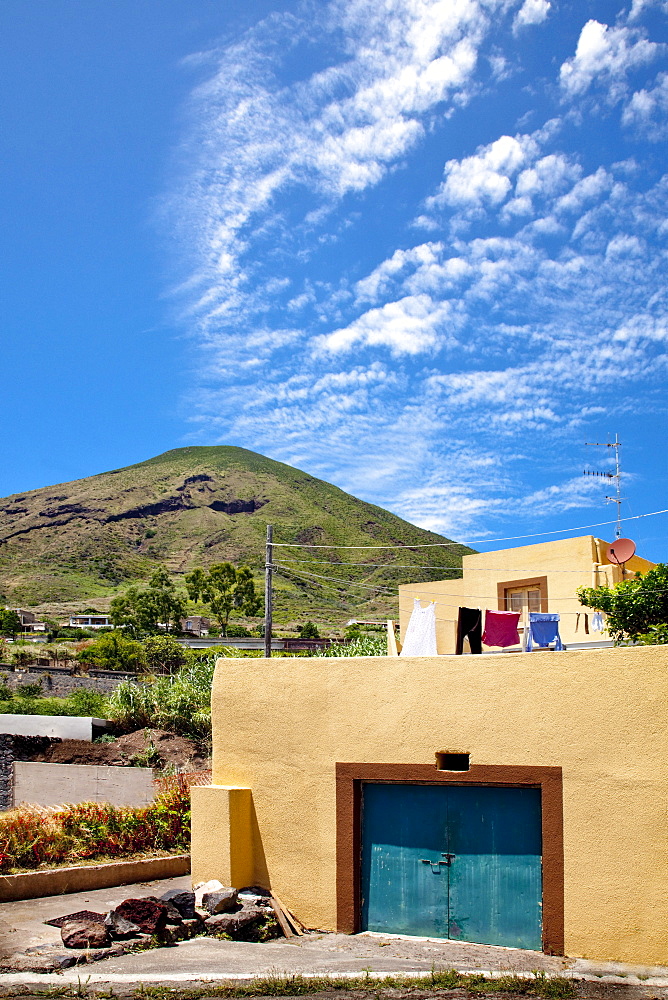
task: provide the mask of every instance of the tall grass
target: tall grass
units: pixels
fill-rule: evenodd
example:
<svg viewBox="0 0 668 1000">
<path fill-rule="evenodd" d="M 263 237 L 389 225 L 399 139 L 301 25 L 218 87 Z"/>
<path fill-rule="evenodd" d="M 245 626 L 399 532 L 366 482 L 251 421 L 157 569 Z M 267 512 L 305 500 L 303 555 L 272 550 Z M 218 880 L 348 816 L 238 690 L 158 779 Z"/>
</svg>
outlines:
<svg viewBox="0 0 668 1000">
<path fill-rule="evenodd" d="M 334 643 L 313 655 L 320 657 L 349 657 L 372 656 L 387 656 L 387 640 L 384 634 L 377 635 L 363 635 L 347 643 Z"/>
<path fill-rule="evenodd" d="M 199 659 L 192 659 L 173 676 L 160 676 L 152 682 L 122 681 L 108 699 L 108 716 L 120 729 L 129 732 L 146 727 L 159 728 L 208 744 L 211 736 L 211 687 L 217 654 Z"/>
<path fill-rule="evenodd" d="M 151 804 L 142 808 L 116 807 L 106 803 L 83 803 L 50 810 L 27 806 L 17 808 L 0 817 L 0 873 L 6 874 L 15 869 L 31 869 L 77 862 L 103 856 L 120 857 L 147 851 L 188 851 L 190 843 L 190 805 L 189 782 L 182 774 L 161 781 L 161 792 Z"/>
</svg>

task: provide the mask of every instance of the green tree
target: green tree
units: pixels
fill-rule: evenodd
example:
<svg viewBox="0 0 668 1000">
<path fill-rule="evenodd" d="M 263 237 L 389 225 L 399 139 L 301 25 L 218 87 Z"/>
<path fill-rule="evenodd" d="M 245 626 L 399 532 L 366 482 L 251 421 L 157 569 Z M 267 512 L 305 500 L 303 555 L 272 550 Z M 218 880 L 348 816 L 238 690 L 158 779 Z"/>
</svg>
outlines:
<svg viewBox="0 0 668 1000">
<path fill-rule="evenodd" d="M 301 639 L 320 639 L 320 634 L 318 629 L 314 622 L 308 621 L 299 629 Z"/>
<path fill-rule="evenodd" d="M 626 639 L 637 640 L 642 636 L 657 635 L 657 641 L 666 630 L 656 630 L 655 626 L 668 626 L 668 564 L 658 564 L 643 575 L 638 574 L 634 579 L 624 580 L 612 587 L 579 588 L 576 593 L 582 605 L 605 613 L 607 617 L 607 630 L 616 643 Z"/>
<path fill-rule="evenodd" d="M 249 616 L 257 615 L 261 602 L 255 591 L 252 570 L 247 566 L 236 567 L 230 561 L 211 565 L 208 572 L 199 567 L 185 577 L 187 591 L 192 600 L 197 601 L 201 600 L 208 605 L 213 615 L 219 622 L 223 635 L 227 634 L 228 621 L 233 611 L 240 611 Z"/>
<path fill-rule="evenodd" d="M 185 597 L 178 592 L 167 570 L 160 566 L 151 576 L 146 588 L 131 587 L 111 601 L 110 616 L 114 626 L 125 628 L 136 637 L 160 633 L 165 626 L 168 630 L 180 631 L 180 621 L 186 615 L 187 605 Z"/>
<path fill-rule="evenodd" d="M 151 636 L 144 640 L 143 645 L 147 668 L 151 673 L 162 674 L 173 674 L 186 663 L 187 658 L 185 648 L 173 636 Z"/>
<path fill-rule="evenodd" d="M 76 655 L 77 661 L 85 665 L 108 670 L 121 670 L 131 672 L 137 672 L 143 670 L 146 662 L 142 643 L 126 636 L 121 631 L 111 631 L 103 634 L 94 642 L 87 646 Z"/>
<path fill-rule="evenodd" d="M 22 632 L 22 626 L 21 619 L 16 611 L 9 609 L 0 609 L 0 631 L 5 635 L 13 637 Z"/>
</svg>

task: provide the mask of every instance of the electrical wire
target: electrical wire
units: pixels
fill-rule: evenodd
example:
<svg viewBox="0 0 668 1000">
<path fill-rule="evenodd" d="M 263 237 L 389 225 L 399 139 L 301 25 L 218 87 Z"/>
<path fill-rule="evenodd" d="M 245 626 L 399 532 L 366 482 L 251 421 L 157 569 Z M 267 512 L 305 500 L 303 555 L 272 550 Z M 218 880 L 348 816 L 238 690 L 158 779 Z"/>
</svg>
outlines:
<svg viewBox="0 0 668 1000">
<path fill-rule="evenodd" d="M 409 549 L 431 547 L 465 546 L 473 544 L 486 544 L 492 542 L 513 541 L 528 538 L 545 536 L 585 530 L 589 528 L 616 525 L 617 521 L 613 520 L 574 527 L 512 536 L 474 540 L 468 543 L 451 541 L 436 543 L 418 543 L 414 545 L 350 545 L 272 542 L 274 547 L 306 548 L 313 549 Z M 626 517 L 624 522 L 668 513 L 668 509 Z"/>
<path fill-rule="evenodd" d="M 380 584 L 375 586 L 359 583 L 346 579 L 307 572 L 309 571 L 296 571 L 277 563 L 273 563 L 273 568 L 279 570 L 283 569 L 286 572 L 297 576 L 301 575 L 343 584 L 349 587 L 352 586 L 358 588 L 376 591 L 381 590 L 393 595 L 397 594 L 395 588 Z"/>
<path fill-rule="evenodd" d="M 299 563 L 332 565 L 341 568 L 347 567 L 380 568 L 390 569 L 401 568 L 434 569 L 463 573 L 465 568 L 437 565 L 384 563 L 380 564 L 365 563 L 341 562 L 334 560 L 309 560 L 305 558 L 287 559 L 282 557 L 282 562 Z M 501 567 L 471 567 L 467 566 L 464 572 L 490 572 L 497 573 Z M 534 573 L 535 569 L 507 569 L 503 568 L 504 573 L 520 575 Z M 555 569 L 549 573 L 582 573 L 581 569 L 571 569 L 567 570 Z M 608 565 L 615 566 L 614 562 Z"/>
</svg>

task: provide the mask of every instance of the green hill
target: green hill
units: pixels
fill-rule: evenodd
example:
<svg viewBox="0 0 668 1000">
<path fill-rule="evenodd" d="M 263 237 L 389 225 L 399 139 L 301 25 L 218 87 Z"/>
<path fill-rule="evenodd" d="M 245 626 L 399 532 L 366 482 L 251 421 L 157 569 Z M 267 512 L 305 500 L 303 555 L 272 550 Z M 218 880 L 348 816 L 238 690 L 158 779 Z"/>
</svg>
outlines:
<svg viewBox="0 0 668 1000">
<path fill-rule="evenodd" d="M 0 591 L 11 605 L 80 609 L 92 600 L 100 610 L 111 596 L 132 582 L 146 579 L 157 564 L 164 564 L 177 578 L 194 567 L 228 559 L 250 564 L 261 578 L 267 522 L 273 524 L 276 542 L 305 542 L 323 545 L 394 545 L 402 547 L 446 540 L 299 470 L 238 447 L 216 446 L 178 448 L 136 465 L 0 500 Z M 468 547 L 453 545 L 445 548 L 396 550 L 276 549 L 275 560 L 284 567 L 276 577 L 276 613 L 278 621 L 304 616 L 320 618 L 395 613 L 397 583 L 443 578 L 442 567 L 459 567 Z M 419 564 L 411 568 L 392 567 L 392 563 Z M 364 563 L 357 567 L 343 566 L 344 562 Z"/>
</svg>

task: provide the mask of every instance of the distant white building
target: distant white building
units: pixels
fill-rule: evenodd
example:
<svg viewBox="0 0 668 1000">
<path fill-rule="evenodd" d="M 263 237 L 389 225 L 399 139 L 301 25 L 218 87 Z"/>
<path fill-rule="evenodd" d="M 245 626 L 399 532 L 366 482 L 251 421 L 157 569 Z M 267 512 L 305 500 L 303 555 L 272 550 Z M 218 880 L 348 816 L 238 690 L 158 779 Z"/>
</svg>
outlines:
<svg viewBox="0 0 668 1000">
<path fill-rule="evenodd" d="M 81 614 L 71 616 L 69 620 L 69 626 L 75 628 L 98 629 L 112 627 L 111 619 L 108 615 L 98 614 Z"/>
</svg>

